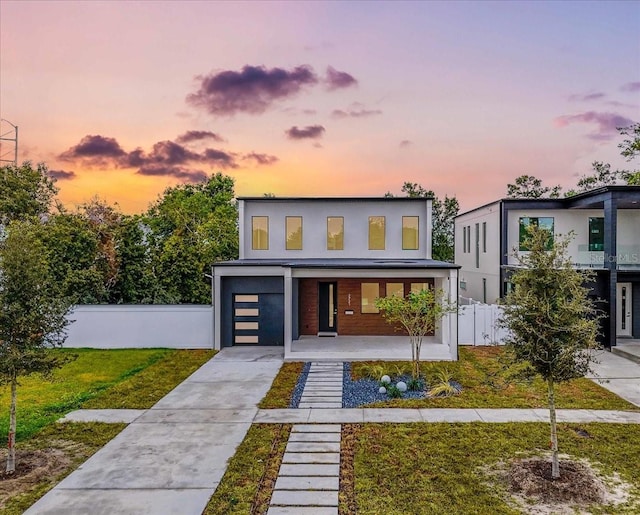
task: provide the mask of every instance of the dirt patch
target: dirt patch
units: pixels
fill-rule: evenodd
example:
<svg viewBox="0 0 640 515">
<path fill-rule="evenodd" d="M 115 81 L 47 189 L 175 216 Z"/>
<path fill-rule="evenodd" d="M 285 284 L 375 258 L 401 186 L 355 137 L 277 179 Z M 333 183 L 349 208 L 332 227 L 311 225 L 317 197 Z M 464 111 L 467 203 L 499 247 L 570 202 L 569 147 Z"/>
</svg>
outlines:
<svg viewBox="0 0 640 515">
<path fill-rule="evenodd" d="M 17 494 L 25 492 L 48 480 L 56 477 L 70 466 L 72 458 L 66 449 L 50 448 L 39 450 L 16 450 L 16 471 L 12 474 L 6 474 L 5 465 L 7 457 L 7 449 L 0 451 L 0 464 L 2 468 L 0 475 L 0 508 L 3 508 L 7 500 Z"/>
<path fill-rule="evenodd" d="M 631 485 L 623 482 L 617 475 L 603 476 L 587 460 L 575 460 L 565 456 L 560 461 L 560 478 L 552 479 L 551 459 L 547 456 L 513 460 L 509 465 L 500 462 L 494 471 L 507 492 L 509 503 L 533 515 L 564 514 L 584 513 L 583 510 L 595 505 L 617 506 L 628 501 Z"/>
</svg>

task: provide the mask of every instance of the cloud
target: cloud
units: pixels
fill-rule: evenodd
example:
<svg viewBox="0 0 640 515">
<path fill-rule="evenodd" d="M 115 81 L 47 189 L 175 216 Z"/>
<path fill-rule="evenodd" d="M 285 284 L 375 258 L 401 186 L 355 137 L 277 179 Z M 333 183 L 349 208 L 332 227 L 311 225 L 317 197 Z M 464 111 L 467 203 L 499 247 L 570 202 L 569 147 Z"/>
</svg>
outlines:
<svg viewBox="0 0 640 515">
<path fill-rule="evenodd" d="M 194 130 L 190 130 L 185 133 L 180 135 L 176 138 L 176 142 L 181 143 L 189 143 L 195 141 L 210 139 L 217 142 L 224 142 L 225 140 L 219 135 L 210 131 Z"/>
<path fill-rule="evenodd" d="M 61 160 L 77 162 L 83 164 L 98 164 L 105 167 L 126 168 L 138 168 L 137 174 L 153 176 L 171 176 L 196 182 L 203 172 L 195 167 L 203 164 L 222 169 L 231 169 L 238 168 L 235 153 L 209 148 L 199 151 L 189 149 L 175 141 L 167 140 L 155 143 L 150 152 L 137 148 L 129 152 L 125 151 L 115 139 L 101 136 L 86 136 L 76 145 L 59 156 Z M 207 131 L 190 131 L 176 138 L 183 140 L 214 139 L 215 134 Z"/>
<path fill-rule="evenodd" d="M 636 92 L 640 91 L 640 81 L 633 81 L 635 82 L 631 82 L 624 84 L 621 88 L 621 90 L 627 92 Z"/>
<path fill-rule="evenodd" d="M 76 145 L 59 155 L 58 158 L 64 161 L 73 161 L 81 159 L 91 163 L 98 164 L 110 160 L 118 159 L 124 157 L 126 154 L 115 138 L 111 138 L 98 135 L 87 135 Z"/>
<path fill-rule="evenodd" d="M 48 170 L 48 174 L 52 179 L 59 180 L 71 180 L 77 177 L 76 173 L 74 171 L 56 170 Z"/>
<path fill-rule="evenodd" d="M 308 108 L 304 109 L 300 109 L 293 107 L 287 107 L 282 109 L 282 112 L 288 115 L 294 115 L 296 116 L 301 114 L 308 115 L 315 115 L 317 114 L 317 110 Z"/>
<path fill-rule="evenodd" d="M 354 102 L 351 106 L 344 110 L 340 109 L 334 109 L 331 114 L 332 117 L 336 119 L 342 119 L 350 117 L 355 118 L 361 118 L 373 116 L 382 114 L 382 111 L 378 109 L 366 109 L 364 105 L 358 102 Z"/>
<path fill-rule="evenodd" d="M 405 148 L 409 147 L 413 145 L 413 142 L 405 139 L 400 142 L 399 145 L 400 148 Z"/>
<path fill-rule="evenodd" d="M 568 101 L 590 101 L 599 100 L 605 97 L 605 93 L 599 92 L 592 92 L 594 93 L 582 94 L 573 94 L 568 97 Z"/>
<path fill-rule="evenodd" d="M 206 181 L 208 175 L 203 171 L 174 166 L 168 166 L 161 164 L 149 164 L 141 167 L 136 173 L 140 175 L 158 177 L 171 177 L 193 183 Z"/>
<path fill-rule="evenodd" d="M 613 113 L 605 113 L 590 111 L 574 115 L 565 115 L 558 117 L 554 120 L 555 125 L 559 127 L 565 127 L 572 124 L 596 124 L 596 129 L 587 136 L 593 140 L 608 140 L 617 134 L 617 128 L 630 126 L 633 122 L 629 119 L 620 115 Z"/>
<path fill-rule="evenodd" d="M 333 90 L 351 87 L 351 86 L 355 86 L 359 83 L 353 76 L 346 72 L 338 71 L 329 65 L 326 71 L 325 82 L 329 90 Z"/>
<path fill-rule="evenodd" d="M 296 126 L 294 126 L 289 129 L 285 131 L 285 133 L 289 139 L 299 140 L 304 139 L 317 139 L 322 137 L 325 131 L 324 127 L 320 125 L 312 125 L 303 128 L 299 128 Z"/>
<path fill-rule="evenodd" d="M 221 116 L 229 116 L 242 112 L 252 114 L 261 114 L 271 107 L 276 101 L 292 97 L 299 93 L 304 87 L 318 84 L 318 78 L 310 66 L 302 65 L 289 70 L 246 65 L 239 71 L 228 70 L 205 76 L 198 77 L 200 84 L 198 91 L 187 96 L 187 102 L 195 107 L 203 108 L 210 114 Z"/>
<path fill-rule="evenodd" d="M 277 156 L 261 153 L 252 152 L 248 154 L 245 154 L 243 157 L 244 160 L 253 160 L 259 165 L 270 165 L 274 164 L 280 160 Z"/>
</svg>

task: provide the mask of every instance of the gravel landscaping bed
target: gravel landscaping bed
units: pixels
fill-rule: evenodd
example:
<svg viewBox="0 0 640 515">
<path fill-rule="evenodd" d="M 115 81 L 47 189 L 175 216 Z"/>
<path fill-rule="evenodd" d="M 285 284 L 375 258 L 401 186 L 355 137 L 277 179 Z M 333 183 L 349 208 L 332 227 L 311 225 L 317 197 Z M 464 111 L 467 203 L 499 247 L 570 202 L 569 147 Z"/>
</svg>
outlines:
<svg viewBox="0 0 640 515">
<path fill-rule="evenodd" d="M 294 388 L 289 408 L 298 408 L 299 404 L 306 382 L 309 371 L 311 364 L 310 362 L 305 362 L 303 369 L 299 376 L 296 384 Z"/>
<path fill-rule="evenodd" d="M 385 401 L 391 398 L 386 394 L 379 393 L 380 384 L 379 381 L 367 379 L 352 380 L 351 371 L 351 363 L 343 363 L 343 408 L 353 408 L 380 401 Z M 425 391 L 407 391 L 402 394 L 402 399 L 416 399 L 425 397 Z M 411 375 L 405 375 L 398 379 L 406 382 L 410 379 Z"/>
</svg>

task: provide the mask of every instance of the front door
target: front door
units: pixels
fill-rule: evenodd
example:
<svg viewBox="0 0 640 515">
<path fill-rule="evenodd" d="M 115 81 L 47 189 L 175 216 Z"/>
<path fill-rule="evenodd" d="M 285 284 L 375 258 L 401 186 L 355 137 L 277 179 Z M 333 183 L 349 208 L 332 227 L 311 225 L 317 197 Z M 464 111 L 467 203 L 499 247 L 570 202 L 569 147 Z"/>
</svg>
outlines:
<svg viewBox="0 0 640 515">
<path fill-rule="evenodd" d="M 337 282 L 321 282 L 318 284 L 319 300 L 318 312 L 319 320 L 318 333 L 337 333 Z"/>
<path fill-rule="evenodd" d="M 617 335 L 624 337 L 628 337 L 632 336 L 632 283 L 617 283 Z"/>
</svg>

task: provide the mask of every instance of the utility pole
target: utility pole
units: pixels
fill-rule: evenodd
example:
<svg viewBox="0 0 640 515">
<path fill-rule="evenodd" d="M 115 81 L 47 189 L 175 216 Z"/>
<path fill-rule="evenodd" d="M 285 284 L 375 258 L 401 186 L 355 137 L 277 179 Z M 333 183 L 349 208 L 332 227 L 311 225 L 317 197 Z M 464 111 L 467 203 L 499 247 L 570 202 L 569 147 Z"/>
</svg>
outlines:
<svg viewBox="0 0 640 515">
<path fill-rule="evenodd" d="M 4 141 L 13 142 L 13 149 L 5 152 L 0 155 L 0 164 L 5 163 L 11 163 L 17 166 L 18 164 L 18 126 L 17 126 L 5 119 L 0 119 L 0 142 Z M 3 122 L 12 127 L 5 132 L 3 132 L 2 124 Z M 6 156 L 10 154 L 13 150 L 13 159 L 7 159 Z M 0 151 L 2 151 L 2 147 L 0 147 Z"/>
</svg>

